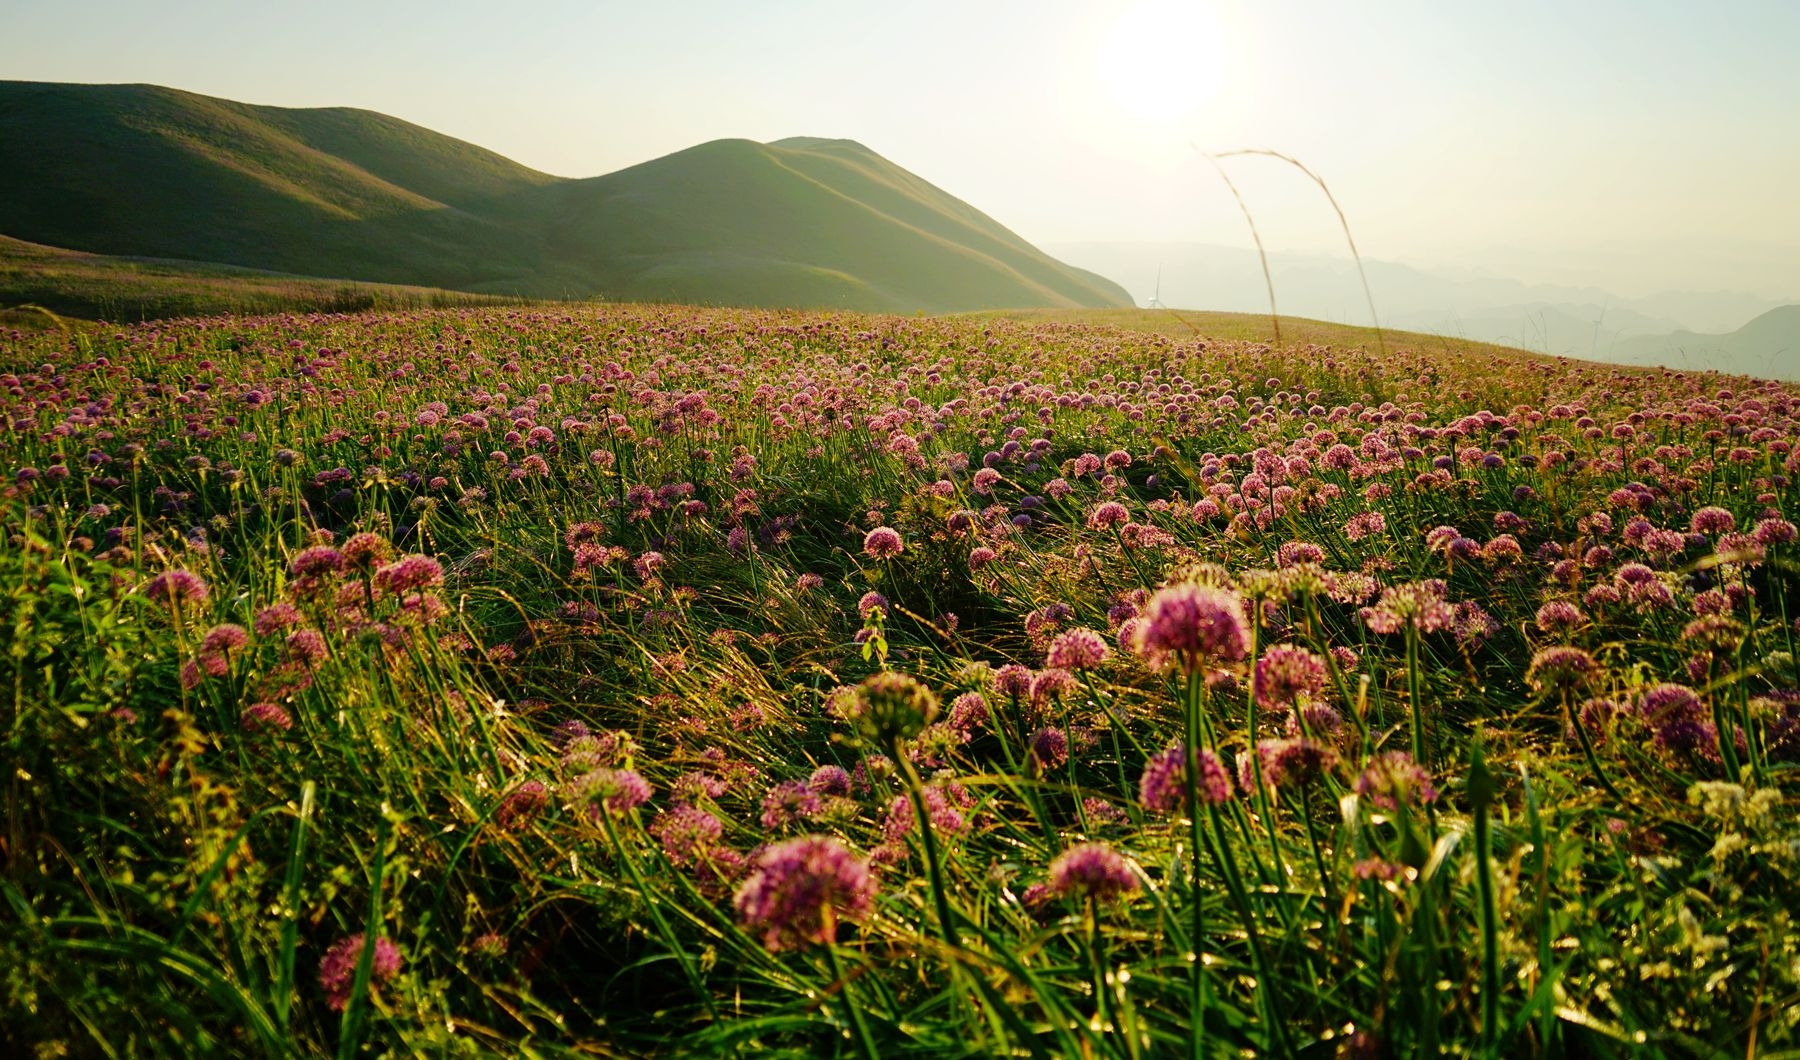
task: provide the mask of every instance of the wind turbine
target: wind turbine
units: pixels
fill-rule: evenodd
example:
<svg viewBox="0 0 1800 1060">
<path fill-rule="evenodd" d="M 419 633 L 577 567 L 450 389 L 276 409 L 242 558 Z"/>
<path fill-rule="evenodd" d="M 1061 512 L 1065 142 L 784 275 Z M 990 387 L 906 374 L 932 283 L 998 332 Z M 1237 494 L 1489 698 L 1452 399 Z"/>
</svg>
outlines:
<svg viewBox="0 0 1800 1060">
<path fill-rule="evenodd" d="M 1165 308 L 1160 300 L 1160 281 L 1162 272 L 1162 268 L 1159 264 L 1156 283 L 1155 291 L 1146 308 L 1153 309 Z"/>
</svg>

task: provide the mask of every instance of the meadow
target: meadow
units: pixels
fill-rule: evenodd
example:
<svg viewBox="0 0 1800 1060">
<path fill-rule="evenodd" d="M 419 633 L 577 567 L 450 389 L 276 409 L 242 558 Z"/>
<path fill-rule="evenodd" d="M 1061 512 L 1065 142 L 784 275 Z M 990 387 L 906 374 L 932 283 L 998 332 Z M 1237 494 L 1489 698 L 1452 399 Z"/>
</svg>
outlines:
<svg viewBox="0 0 1800 1060">
<path fill-rule="evenodd" d="M 92 320 L 132 323 L 173 317 L 299 312 L 393 311 L 519 304 L 524 300 L 436 289 L 312 278 L 186 261 L 119 257 L 82 253 L 29 243 L 0 235 L 0 328 L 78 327 Z"/>
<path fill-rule="evenodd" d="M 1800 1022 L 1800 821 L 1791 792 L 1800 749 L 1796 528 L 1800 387 L 1459 348 L 1285 345 L 1058 319 L 911 318 L 659 307 L 559 306 L 187 319 L 68 333 L 0 332 L 0 592 L 4 593 L 6 815 L 0 895 L 0 1047 L 8 1056 L 628 1055 L 1059 1056 L 1791 1056 Z"/>
</svg>

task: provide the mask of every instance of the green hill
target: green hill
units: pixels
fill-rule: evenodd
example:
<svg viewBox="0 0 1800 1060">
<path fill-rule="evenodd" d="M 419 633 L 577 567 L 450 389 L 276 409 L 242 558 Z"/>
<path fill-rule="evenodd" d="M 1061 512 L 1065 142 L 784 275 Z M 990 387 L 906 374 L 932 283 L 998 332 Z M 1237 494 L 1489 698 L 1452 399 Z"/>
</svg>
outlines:
<svg viewBox="0 0 1800 1060">
<path fill-rule="evenodd" d="M 896 312 L 1130 305 L 1129 295 L 1110 281 L 1057 262 L 976 210 L 854 142 L 803 138 L 768 144 L 718 140 L 604 176 L 574 181 L 533 171 L 489 151 L 378 113 L 344 108 L 294 109 L 248 105 L 154 86 L 0 83 L 0 233 L 37 243 L 95 253 L 210 262 L 296 274 L 515 295 L 831 307 Z"/>
</svg>

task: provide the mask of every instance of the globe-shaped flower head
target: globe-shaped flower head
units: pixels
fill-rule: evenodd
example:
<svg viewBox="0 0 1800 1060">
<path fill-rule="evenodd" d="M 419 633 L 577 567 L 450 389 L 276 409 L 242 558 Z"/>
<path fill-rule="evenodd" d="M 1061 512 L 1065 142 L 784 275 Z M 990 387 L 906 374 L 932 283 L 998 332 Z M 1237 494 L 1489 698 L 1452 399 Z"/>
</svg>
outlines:
<svg viewBox="0 0 1800 1060">
<path fill-rule="evenodd" d="M 854 704 L 854 716 L 859 730 L 865 738 L 885 745 L 897 739 L 916 737 L 938 714 L 939 698 L 925 685 L 908 675 L 885 671 L 868 677 L 858 686 Z"/>
<path fill-rule="evenodd" d="M 342 939 L 328 950 L 320 962 L 319 979 L 330 1009 L 340 1012 L 348 1003 L 355 980 L 355 974 L 365 943 L 366 935 L 359 934 Z M 382 984 L 397 974 L 403 962 L 403 956 L 391 940 L 381 936 L 375 940 L 369 981 L 371 986 Z"/>
<path fill-rule="evenodd" d="M 1190 675 L 1211 663 L 1234 662 L 1246 656 L 1250 629 L 1241 597 L 1226 589 L 1190 584 L 1166 586 L 1150 598 L 1135 632 L 1135 650 L 1152 666 L 1159 669 L 1178 667 Z"/>
<path fill-rule="evenodd" d="M 899 556 L 905 547 L 899 532 L 890 527 L 882 526 L 870 530 L 865 537 L 863 548 L 865 554 L 874 559 L 888 559 Z"/>
<path fill-rule="evenodd" d="M 766 947 L 774 951 L 832 942 L 838 922 L 862 920 L 870 913 L 876 888 L 866 860 L 858 858 L 832 837 L 811 835 L 772 845 L 758 858 L 756 868 L 736 893 L 734 905 L 744 928 L 761 933 Z"/>
<path fill-rule="evenodd" d="M 1137 889 L 1138 881 L 1126 859 L 1110 846 L 1103 843 L 1085 843 L 1070 848 L 1052 862 L 1048 870 L 1049 891 L 1058 895 L 1105 902 L 1129 894 Z"/>
</svg>

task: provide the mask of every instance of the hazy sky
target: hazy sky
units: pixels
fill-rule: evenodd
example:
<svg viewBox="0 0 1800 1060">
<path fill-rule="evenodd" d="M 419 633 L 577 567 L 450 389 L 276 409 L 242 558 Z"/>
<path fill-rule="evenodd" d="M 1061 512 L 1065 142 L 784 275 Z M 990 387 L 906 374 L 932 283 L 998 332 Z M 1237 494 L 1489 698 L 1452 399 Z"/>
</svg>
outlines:
<svg viewBox="0 0 1800 1060">
<path fill-rule="evenodd" d="M 1533 280 L 1600 285 L 1629 296 L 1666 288 L 1742 290 L 1800 300 L 1800 0 L 1359 0 L 1065 0 L 859 3 L 792 0 L 676 3 L 313 0 L 305 4 L 227 0 L 0 0 L 0 78 L 162 84 L 249 102 L 295 106 L 352 105 L 391 113 L 560 175 L 592 176 L 718 137 L 840 136 L 857 139 L 1038 242 L 1157 240 L 1249 244 L 1241 214 L 1201 153 L 1262 146 L 1297 156 L 1332 184 L 1365 255 L 1432 266 L 1463 265 Z M 1333 252 L 1343 245 L 1330 209 L 1300 174 L 1267 159 L 1226 161 L 1272 248 Z"/>
</svg>

